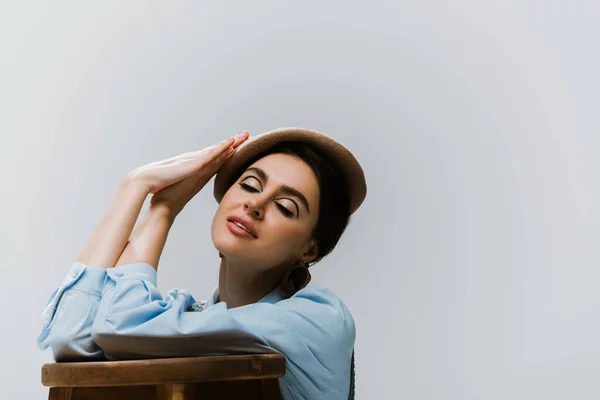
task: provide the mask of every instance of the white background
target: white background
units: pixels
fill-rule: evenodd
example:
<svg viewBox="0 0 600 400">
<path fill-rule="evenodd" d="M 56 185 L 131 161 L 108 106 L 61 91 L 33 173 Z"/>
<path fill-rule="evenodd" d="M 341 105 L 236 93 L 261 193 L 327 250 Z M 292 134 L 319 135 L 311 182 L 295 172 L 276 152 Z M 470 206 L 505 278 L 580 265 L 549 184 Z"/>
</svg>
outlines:
<svg viewBox="0 0 600 400">
<path fill-rule="evenodd" d="M 52 357 L 35 346 L 43 307 L 91 235 L 125 173 L 142 164 L 211 145 L 246 128 L 253 134 L 288 125 L 312 128 L 332 136 L 353 151 L 366 172 L 369 193 L 335 251 L 313 270 L 313 283 L 333 289 L 351 309 L 357 325 L 357 399 L 465 400 L 600 399 L 600 348 L 598 244 L 600 221 L 596 205 L 600 192 L 598 177 L 600 58 L 598 49 L 600 8 L 597 1 L 305 1 L 272 1 L 186 2 L 3 2 L 0 6 L 0 115 L 2 303 L 0 398 L 45 399 L 48 391 L 40 384 L 40 367 Z M 189 289 L 198 298 L 205 298 L 216 283 L 219 259 L 210 239 L 210 223 L 216 207 L 210 183 L 186 208 L 173 227 L 160 264 L 159 285 L 163 292 L 173 287 Z"/>
</svg>

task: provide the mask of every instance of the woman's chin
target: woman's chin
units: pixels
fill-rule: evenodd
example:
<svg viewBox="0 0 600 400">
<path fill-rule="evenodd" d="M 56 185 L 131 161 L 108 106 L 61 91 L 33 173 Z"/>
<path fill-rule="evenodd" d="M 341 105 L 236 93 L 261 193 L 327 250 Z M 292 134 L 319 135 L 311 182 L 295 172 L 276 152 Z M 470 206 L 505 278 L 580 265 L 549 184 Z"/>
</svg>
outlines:
<svg viewBox="0 0 600 400">
<path fill-rule="evenodd" d="M 222 254 L 226 257 L 233 258 L 237 258 L 241 256 L 245 253 L 241 247 L 240 249 L 240 244 L 235 242 L 235 240 L 224 238 L 219 238 L 219 240 L 213 240 L 213 243 L 218 252 Z"/>
</svg>

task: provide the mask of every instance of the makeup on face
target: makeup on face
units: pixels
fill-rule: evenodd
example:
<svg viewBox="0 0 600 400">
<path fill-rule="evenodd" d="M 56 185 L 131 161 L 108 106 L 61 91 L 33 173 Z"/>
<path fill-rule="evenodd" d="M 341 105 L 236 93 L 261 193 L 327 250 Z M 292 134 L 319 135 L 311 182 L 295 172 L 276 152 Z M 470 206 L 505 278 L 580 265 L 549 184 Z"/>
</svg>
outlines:
<svg viewBox="0 0 600 400">
<path fill-rule="evenodd" d="M 309 215 L 310 213 L 310 207 L 308 202 L 305 196 L 298 190 L 288 185 L 282 185 L 279 191 L 283 194 L 289 195 L 297 198 L 302 203 L 306 210 Z M 250 167 L 243 173 L 247 174 L 250 172 L 255 172 L 265 184 L 267 183 L 269 178 L 266 172 L 262 169 L 258 167 Z M 250 186 L 246 185 L 242 186 L 243 190 L 250 192 L 258 192 L 257 188 Z M 263 187 L 262 182 L 252 175 L 247 175 L 242 182 L 243 182 L 248 178 L 253 178 L 257 181 L 262 191 Z M 300 210 L 297 202 L 292 199 L 286 199 L 294 203 L 297 213 L 299 219 L 300 216 Z M 280 207 L 286 209 L 288 212 L 287 208 L 277 203 Z"/>
<path fill-rule="evenodd" d="M 257 238 L 235 223 L 230 221 L 227 221 L 226 223 L 229 230 L 237 236 L 241 237 L 255 240 Z"/>
</svg>

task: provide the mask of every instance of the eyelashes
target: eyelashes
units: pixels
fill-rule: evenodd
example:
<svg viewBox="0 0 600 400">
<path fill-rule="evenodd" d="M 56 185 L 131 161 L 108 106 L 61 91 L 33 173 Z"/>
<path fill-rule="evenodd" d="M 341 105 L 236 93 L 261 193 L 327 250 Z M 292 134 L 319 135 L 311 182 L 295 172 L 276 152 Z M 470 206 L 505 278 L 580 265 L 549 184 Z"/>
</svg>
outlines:
<svg viewBox="0 0 600 400">
<path fill-rule="evenodd" d="M 294 213 L 290 211 L 279 203 L 275 203 L 276 205 L 280 210 L 286 217 L 290 218 L 294 217 Z M 260 192 L 256 189 L 246 184 L 242 183 L 240 183 L 240 185 L 244 191 L 246 191 L 252 193 L 257 193 Z"/>
</svg>

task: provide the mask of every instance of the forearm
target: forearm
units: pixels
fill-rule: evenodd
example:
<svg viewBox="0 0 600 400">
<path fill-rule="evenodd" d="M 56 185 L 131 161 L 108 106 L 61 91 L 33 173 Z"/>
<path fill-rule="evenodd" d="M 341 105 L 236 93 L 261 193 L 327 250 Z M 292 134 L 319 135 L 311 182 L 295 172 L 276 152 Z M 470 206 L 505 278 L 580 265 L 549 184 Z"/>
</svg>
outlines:
<svg viewBox="0 0 600 400">
<path fill-rule="evenodd" d="M 132 263 L 137 263 L 142 262 L 150 265 L 157 269 L 160 258 L 166 242 L 169 231 L 174 221 L 172 214 L 168 208 L 161 205 L 152 205 L 143 216 L 140 222 L 133 233 L 120 257 L 116 263 L 115 267 Z"/>
<path fill-rule="evenodd" d="M 148 194 L 147 188 L 127 178 L 120 183 L 116 194 L 93 234 L 77 259 L 82 264 L 106 268 L 112 268 L 119 258 L 125 247 L 137 220 L 142 206 Z"/>
</svg>

